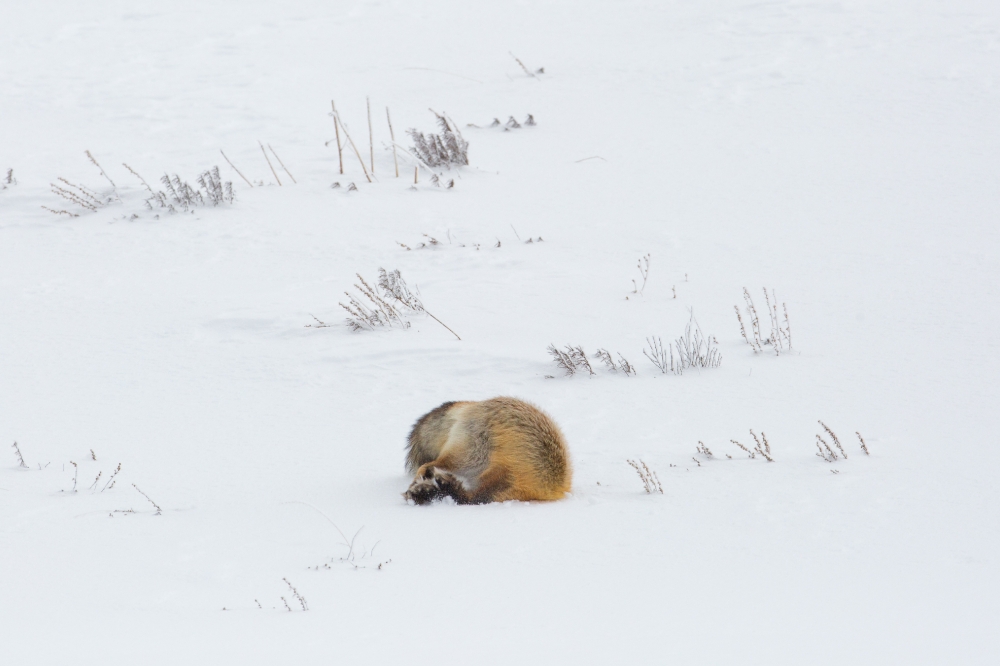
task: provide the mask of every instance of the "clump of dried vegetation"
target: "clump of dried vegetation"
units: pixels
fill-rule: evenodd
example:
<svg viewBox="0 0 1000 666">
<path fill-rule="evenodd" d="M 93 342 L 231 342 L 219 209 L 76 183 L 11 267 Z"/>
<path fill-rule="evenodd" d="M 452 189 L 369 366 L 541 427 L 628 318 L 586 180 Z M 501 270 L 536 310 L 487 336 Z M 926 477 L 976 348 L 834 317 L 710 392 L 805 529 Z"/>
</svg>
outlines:
<svg viewBox="0 0 1000 666">
<path fill-rule="evenodd" d="M 345 322 L 354 331 L 369 330 L 373 331 L 379 328 L 407 328 L 411 326 L 410 317 L 420 313 L 426 314 L 452 333 L 457 339 L 462 340 L 454 331 L 426 309 L 419 296 L 410 289 L 399 270 L 388 271 L 380 267 L 378 280 L 373 287 L 360 274 L 356 274 L 358 281 L 354 285 L 358 295 L 345 291 L 349 304 L 338 303 L 349 315 Z M 324 328 L 331 325 L 313 316 L 316 323 L 305 327 Z"/>
<path fill-rule="evenodd" d="M 753 450 L 736 440 L 729 440 L 734 444 L 748 454 L 748 457 L 752 459 L 759 455 L 769 462 L 774 462 L 771 452 L 771 448 L 764 432 L 762 431 L 760 437 L 750 428 L 750 433 L 754 440 L 755 444 Z"/>
<path fill-rule="evenodd" d="M 663 494 L 662 486 L 655 471 L 651 470 L 644 461 L 640 460 L 637 462 L 630 459 L 626 462 L 636 471 L 642 482 L 645 490 L 647 494 L 652 494 L 656 493 Z"/>
<path fill-rule="evenodd" d="M 171 176 L 164 174 L 160 179 L 166 190 L 153 190 L 140 178 L 150 193 L 149 197 L 145 199 L 145 204 L 150 211 L 157 207 L 172 213 L 182 211 L 186 212 L 195 207 L 204 206 L 217 206 L 224 203 L 231 204 L 235 201 L 235 195 L 231 181 L 222 182 L 219 170 L 217 166 L 203 172 L 196 178 L 197 188 L 180 179 L 178 175 Z"/>
<path fill-rule="evenodd" d="M 768 336 L 764 337 L 760 320 L 749 290 L 744 287 L 743 292 L 745 304 L 745 312 L 748 318 L 749 334 L 738 304 L 734 307 L 740 325 L 742 337 L 751 347 L 755 354 L 763 352 L 763 346 L 771 346 L 777 356 L 792 349 L 792 342 L 787 304 L 782 302 L 783 323 L 778 310 L 778 303 L 773 288 L 769 294 L 766 286 L 763 290 L 770 327 L 770 332 Z"/>
<path fill-rule="evenodd" d="M 575 346 L 567 345 L 561 350 L 550 344 L 547 350 L 553 361 L 567 376 L 572 376 L 578 373 L 585 373 L 589 376 L 597 375 L 586 353 L 581 346 Z M 634 367 L 619 353 L 617 362 L 608 350 L 599 348 L 595 354 L 590 357 L 601 362 L 609 372 L 616 373 L 621 372 L 628 376 L 634 376 L 636 372 Z"/>
<path fill-rule="evenodd" d="M 468 154 L 468 143 L 462 135 L 456 124 L 446 116 L 432 111 L 436 115 L 441 134 L 430 133 L 426 135 L 413 128 L 407 131 L 414 144 L 410 152 L 427 167 L 431 168 L 438 167 L 465 166 L 469 165 Z"/>
<path fill-rule="evenodd" d="M 830 463 L 835 462 L 842 457 L 845 461 L 848 457 L 843 446 L 835 432 L 821 420 L 817 421 L 833 443 L 833 447 L 831 447 L 828 441 L 819 433 L 816 434 L 816 442 L 817 452 L 815 455 Z M 866 455 L 870 455 L 867 445 L 860 433 L 856 432 L 862 450 Z"/>
<path fill-rule="evenodd" d="M 715 368 L 720 366 L 722 358 L 717 348 L 714 336 L 707 336 L 703 334 L 692 311 L 683 336 L 664 347 L 660 337 L 647 338 L 647 349 L 642 352 L 663 374 L 672 374 L 681 375 L 688 368 Z"/>
<path fill-rule="evenodd" d="M 124 162 L 124 167 L 139 180 L 149 195 L 142 200 L 147 210 L 162 209 L 169 213 L 186 212 L 198 206 L 217 206 L 224 203 L 232 204 L 235 200 L 235 193 L 231 182 L 222 180 L 217 166 L 203 172 L 196 179 L 197 187 L 193 186 L 176 175 L 172 177 L 165 173 L 160 180 L 165 190 L 154 190 L 140 174 Z M 61 177 L 57 178 L 58 183 L 50 183 L 51 192 L 70 204 L 86 211 L 93 212 L 116 203 L 124 203 L 118 187 L 88 150 L 84 153 L 111 187 L 100 191 L 70 181 Z M 41 207 L 55 214 L 79 217 L 79 213 L 64 209 Z M 131 219 L 138 218 L 134 214 Z"/>
</svg>

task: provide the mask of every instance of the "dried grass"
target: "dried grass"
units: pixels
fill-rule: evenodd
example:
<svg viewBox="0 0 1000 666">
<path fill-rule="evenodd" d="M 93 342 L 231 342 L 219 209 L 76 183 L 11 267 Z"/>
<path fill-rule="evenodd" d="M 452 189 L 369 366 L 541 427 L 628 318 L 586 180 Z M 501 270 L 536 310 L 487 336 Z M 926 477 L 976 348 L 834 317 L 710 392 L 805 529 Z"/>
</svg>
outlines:
<svg viewBox="0 0 1000 666">
<path fill-rule="evenodd" d="M 651 470 L 644 461 L 640 460 L 637 462 L 630 459 L 626 461 L 637 473 L 642 481 L 647 494 L 652 494 L 656 493 L 663 494 L 662 486 L 655 471 Z"/>
<path fill-rule="evenodd" d="M 566 345 L 563 350 L 557 349 L 553 343 L 546 348 L 554 363 L 568 376 L 572 376 L 579 372 L 585 372 L 589 376 L 597 375 L 586 353 L 581 346 Z M 619 353 L 619 359 L 617 363 L 606 349 L 598 349 L 596 354 L 591 357 L 600 361 L 613 373 L 622 372 L 627 376 L 634 376 L 636 372 L 634 367 Z"/>
<path fill-rule="evenodd" d="M 691 368 L 715 368 L 721 366 L 721 353 L 712 345 L 716 344 L 714 337 L 704 335 L 692 312 L 683 336 L 664 347 L 661 338 L 654 336 L 647 339 L 647 349 L 642 352 L 663 374 L 683 374 L 684 370 Z"/>
<path fill-rule="evenodd" d="M 409 316 L 419 313 L 425 313 L 440 324 L 460 340 L 458 334 L 427 310 L 418 296 L 412 292 L 398 270 L 388 271 L 380 267 L 378 281 L 373 288 L 360 274 L 356 274 L 359 282 L 354 284 L 355 289 L 359 292 L 357 296 L 345 291 L 349 304 L 338 303 L 349 315 L 345 323 L 354 331 L 369 330 L 385 327 L 410 328 Z M 326 326 L 317 319 L 321 326 Z"/>
<path fill-rule="evenodd" d="M 754 303 L 748 289 L 744 287 L 743 292 L 746 312 L 749 324 L 749 334 L 743 318 L 739 306 L 734 306 L 740 326 L 742 337 L 751 347 L 755 354 L 763 351 L 764 346 L 771 346 L 777 356 L 792 349 L 792 342 L 787 304 L 782 302 L 784 321 L 779 317 L 778 304 L 773 288 L 769 294 L 767 287 L 763 288 L 770 325 L 770 333 L 767 337 L 763 337 L 761 323 Z"/>
<path fill-rule="evenodd" d="M 468 143 L 464 138 L 454 122 L 449 120 L 446 115 L 431 111 L 436 117 L 441 131 L 440 134 L 424 134 L 411 127 L 407 132 L 415 144 L 409 151 L 429 168 L 437 167 L 464 166 L 469 165 L 468 154 Z"/>
</svg>

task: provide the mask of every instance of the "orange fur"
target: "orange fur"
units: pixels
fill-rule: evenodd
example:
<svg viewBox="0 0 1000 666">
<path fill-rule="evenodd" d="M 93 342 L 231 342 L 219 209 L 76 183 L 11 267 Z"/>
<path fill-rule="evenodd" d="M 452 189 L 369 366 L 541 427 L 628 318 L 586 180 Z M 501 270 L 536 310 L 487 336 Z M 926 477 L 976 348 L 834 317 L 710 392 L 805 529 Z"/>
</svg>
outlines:
<svg viewBox="0 0 1000 666">
<path fill-rule="evenodd" d="M 420 504 L 449 495 L 460 503 L 482 503 L 511 500 L 559 500 L 570 490 L 572 473 L 568 452 L 563 436 L 554 422 L 536 407 L 514 398 L 500 397 L 480 402 L 456 402 L 444 404 L 420 418 L 410 433 L 407 458 L 407 468 L 416 475 L 404 497 Z"/>
</svg>

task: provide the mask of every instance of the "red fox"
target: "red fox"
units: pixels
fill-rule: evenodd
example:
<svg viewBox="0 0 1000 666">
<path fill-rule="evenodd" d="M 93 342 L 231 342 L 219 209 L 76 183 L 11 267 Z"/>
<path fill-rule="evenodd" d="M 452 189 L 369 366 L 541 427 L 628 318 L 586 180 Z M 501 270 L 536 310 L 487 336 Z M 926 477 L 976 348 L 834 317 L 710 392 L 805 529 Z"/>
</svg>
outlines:
<svg viewBox="0 0 1000 666">
<path fill-rule="evenodd" d="M 420 418 L 415 424 L 408 438 L 406 468 L 416 476 L 403 497 L 420 505 L 448 495 L 461 504 L 478 504 L 510 500 L 559 500 L 570 490 L 572 473 L 567 447 L 560 431 L 552 419 L 531 404 L 509 397 L 498 397 L 480 402 L 446 402 Z"/>
</svg>

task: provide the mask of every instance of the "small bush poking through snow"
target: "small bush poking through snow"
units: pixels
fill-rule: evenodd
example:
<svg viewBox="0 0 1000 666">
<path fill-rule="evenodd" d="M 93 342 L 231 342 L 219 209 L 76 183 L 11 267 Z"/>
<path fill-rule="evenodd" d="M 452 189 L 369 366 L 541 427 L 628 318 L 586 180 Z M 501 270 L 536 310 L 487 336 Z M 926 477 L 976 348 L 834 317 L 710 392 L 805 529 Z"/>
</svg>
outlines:
<svg viewBox="0 0 1000 666">
<path fill-rule="evenodd" d="M 217 166 L 200 174 L 196 180 L 199 186 L 195 188 L 186 182 L 181 180 L 176 173 L 172 178 L 166 174 L 160 179 L 167 191 L 154 191 L 150 188 L 151 196 L 146 199 L 145 203 L 151 211 L 155 206 L 166 209 L 170 212 L 186 211 L 194 207 L 210 205 L 217 206 L 223 203 L 233 204 L 235 197 L 231 181 L 222 182 Z"/>
<path fill-rule="evenodd" d="M 749 458 L 753 459 L 759 454 L 769 462 L 774 462 L 771 452 L 770 446 L 765 434 L 762 431 L 760 439 L 751 428 L 750 433 L 754 439 L 755 443 L 755 447 L 752 451 L 736 440 L 729 440 L 734 444 L 747 453 Z"/>
<path fill-rule="evenodd" d="M 664 347 L 659 337 L 647 338 L 648 349 L 642 352 L 663 374 L 683 374 L 684 370 L 690 368 L 717 368 L 721 363 L 721 355 L 717 348 L 713 348 L 714 338 L 703 334 L 692 312 L 683 336 Z M 675 350 L 677 356 L 675 361 Z"/>
<path fill-rule="evenodd" d="M 360 284 L 355 282 L 354 286 L 361 294 L 360 298 L 345 292 L 350 304 L 338 303 L 350 314 L 346 322 L 353 331 L 373 330 L 377 328 L 398 326 L 402 328 L 410 328 L 409 316 L 419 313 L 425 313 L 448 330 L 460 340 L 457 334 L 434 315 L 427 311 L 419 297 L 411 291 L 398 270 L 388 271 L 380 267 L 378 281 L 373 288 L 360 274 L 356 274 Z M 327 327 L 328 325 L 317 319 L 318 326 L 309 325 L 309 327 Z"/>
<path fill-rule="evenodd" d="M 435 113 L 441 130 L 440 134 L 424 134 L 411 127 L 407 132 L 413 140 L 414 144 L 410 151 L 428 167 L 437 167 L 464 166 L 469 164 L 468 155 L 468 144 L 455 124 L 449 121 L 446 116 Z"/>
</svg>

